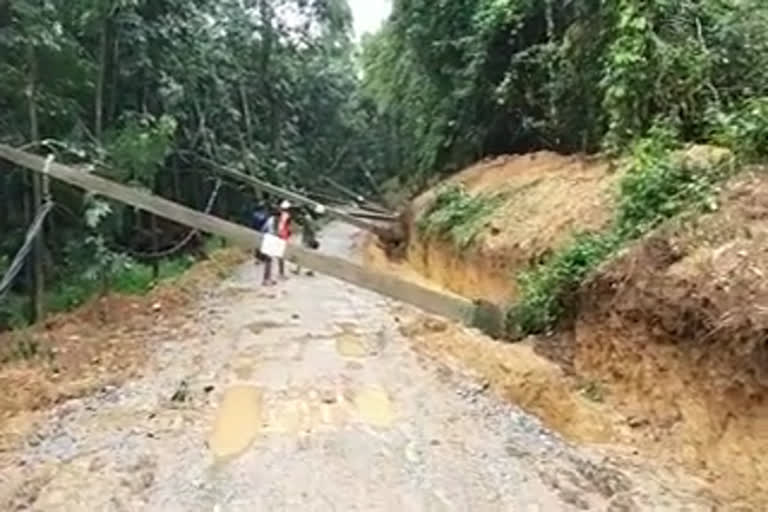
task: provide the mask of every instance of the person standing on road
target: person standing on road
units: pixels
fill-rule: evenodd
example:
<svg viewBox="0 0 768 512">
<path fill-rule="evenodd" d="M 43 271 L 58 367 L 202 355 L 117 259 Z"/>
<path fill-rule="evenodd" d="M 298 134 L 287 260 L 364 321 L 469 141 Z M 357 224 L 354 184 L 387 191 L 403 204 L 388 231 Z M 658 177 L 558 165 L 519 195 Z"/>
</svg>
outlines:
<svg viewBox="0 0 768 512">
<path fill-rule="evenodd" d="M 263 232 L 263 228 L 270 216 L 269 208 L 263 203 L 258 203 L 255 207 L 251 215 L 251 227 L 254 231 Z M 265 262 L 266 259 L 259 249 L 254 249 L 255 262 L 257 266 L 261 262 Z"/>
<path fill-rule="evenodd" d="M 277 226 L 277 236 L 279 237 L 287 243 L 291 237 L 292 221 L 291 210 L 292 206 L 290 202 L 286 200 L 281 203 Z M 285 279 L 287 278 L 285 271 L 285 262 L 283 258 L 279 258 L 278 261 L 280 278 Z"/>
<path fill-rule="evenodd" d="M 276 236 L 277 234 L 277 217 L 279 213 L 277 209 L 275 209 L 269 213 L 260 230 L 262 234 Z M 273 258 L 259 251 L 260 257 L 264 261 L 265 265 L 263 281 L 263 286 L 273 286 L 277 283 L 272 278 L 272 272 Z"/>
<path fill-rule="evenodd" d="M 323 214 L 325 210 L 323 206 L 318 204 L 311 212 L 308 208 L 302 217 L 302 245 L 307 248 L 313 250 L 317 250 L 320 244 L 317 238 L 318 230 L 314 214 L 319 216 Z M 297 265 L 294 271 L 295 274 L 300 274 L 302 269 L 301 265 L 297 263 Z M 315 274 L 309 269 L 306 274 L 308 276 L 312 276 Z"/>
</svg>

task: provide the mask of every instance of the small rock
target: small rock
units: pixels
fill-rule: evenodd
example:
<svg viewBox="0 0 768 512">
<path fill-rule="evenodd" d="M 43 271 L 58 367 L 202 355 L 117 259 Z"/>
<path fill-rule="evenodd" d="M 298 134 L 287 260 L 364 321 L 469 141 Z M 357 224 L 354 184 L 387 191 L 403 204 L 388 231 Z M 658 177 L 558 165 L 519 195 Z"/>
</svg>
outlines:
<svg viewBox="0 0 768 512">
<path fill-rule="evenodd" d="M 154 482 L 155 478 L 153 471 L 146 471 L 140 476 L 139 481 L 140 487 L 145 490 L 151 487 Z"/>
<path fill-rule="evenodd" d="M 206 394 L 209 394 L 215 390 L 215 386 L 211 385 L 208 385 L 204 387 L 203 390 Z"/>
<path fill-rule="evenodd" d="M 188 398 L 188 386 L 187 382 L 183 380 L 171 398 L 171 402 L 185 402 Z"/>
<path fill-rule="evenodd" d="M 152 311 L 157 312 L 161 311 L 162 309 L 162 304 L 158 302 L 152 305 Z"/>
<path fill-rule="evenodd" d="M 337 395 L 335 391 L 329 389 L 321 390 L 320 397 L 322 402 L 329 405 L 336 403 L 337 399 Z"/>
<path fill-rule="evenodd" d="M 649 420 L 646 418 L 635 416 L 631 416 L 627 419 L 627 423 L 630 427 L 635 429 L 645 427 L 650 424 Z"/>
<path fill-rule="evenodd" d="M 92 459 L 89 465 L 89 472 L 97 472 L 102 470 L 106 466 L 107 462 L 103 457 L 97 456 Z"/>
</svg>

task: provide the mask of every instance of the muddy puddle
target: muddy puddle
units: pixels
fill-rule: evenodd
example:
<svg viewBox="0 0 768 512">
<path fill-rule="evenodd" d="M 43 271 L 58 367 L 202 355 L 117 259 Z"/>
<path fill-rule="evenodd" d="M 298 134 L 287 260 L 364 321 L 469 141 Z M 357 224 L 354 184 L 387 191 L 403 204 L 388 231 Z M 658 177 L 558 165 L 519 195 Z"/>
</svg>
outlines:
<svg viewBox="0 0 768 512">
<path fill-rule="evenodd" d="M 395 419 L 395 415 L 393 405 L 389 395 L 385 390 L 379 389 L 371 388 L 359 390 L 355 396 L 354 403 L 357 414 L 362 421 L 372 426 L 382 428 L 390 427 L 393 423 Z"/>
<path fill-rule="evenodd" d="M 336 337 L 336 350 L 339 355 L 345 358 L 351 358 L 355 359 L 364 358 L 368 352 L 359 335 L 349 333 L 345 333 Z"/>
<path fill-rule="evenodd" d="M 209 440 L 209 446 L 216 460 L 221 462 L 229 460 L 242 454 L 249 448 L 256 438 L 262 425 L 262 415 L 263 393 L 258 388 L 246 386 L 238 386 L 227 390 L 217 412 L 212 433 Z"/>
</svg>

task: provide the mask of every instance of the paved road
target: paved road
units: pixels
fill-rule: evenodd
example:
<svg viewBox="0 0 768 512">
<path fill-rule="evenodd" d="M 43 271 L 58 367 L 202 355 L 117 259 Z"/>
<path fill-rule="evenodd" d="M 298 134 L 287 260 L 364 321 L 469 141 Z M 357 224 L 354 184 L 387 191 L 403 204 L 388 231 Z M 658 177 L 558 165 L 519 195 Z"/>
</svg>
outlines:
<svg viewBox="0 0 768 512">
<path fill-rule="evenodd" d="M 262 289 L 258 270 L 248 263 L 190 313 L 189 324 L 170 339 L 157 339 L 155 356 L 144 378 L 85 399 L 71 401 L 50 412 L 37 435 L 22 452 L 8 455 L 0 482 L 0 499 L 18 510 L 61 511 L 288 511 L 437 511 L 710 510 L 678 489 L 673 491 L 634 468 L 621 468 L 588 450 L 570 447 L 518 409 L 496 400 L 466 376 L 421 358 L 409 348 L 390 312 L 390 303 L 380 297 L 324 277 L 295 277 L 272 289 Z M 324 250 L 349 254 L 354 232 L 336 224 L 325 233 Z"/>
</svg>

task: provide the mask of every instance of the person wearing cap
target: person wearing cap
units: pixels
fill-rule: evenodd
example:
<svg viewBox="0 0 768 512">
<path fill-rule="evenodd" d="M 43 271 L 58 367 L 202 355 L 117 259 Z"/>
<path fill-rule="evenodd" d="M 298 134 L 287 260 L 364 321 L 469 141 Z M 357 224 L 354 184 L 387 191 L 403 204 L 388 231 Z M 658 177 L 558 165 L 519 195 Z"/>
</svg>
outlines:
<svg viewBox="0 0 768 512">
<path fill-rule="evenodd" d="M 277 226 L 277 236 L 287 242 L 291 236 L 291 225 L 292 219 L 291 212 L 292 204 L 286 200 L 280 204 L 280 211 Z M 284 259 L 280 258 L 278 260 L 280 278 L 284 279 L 287 277 L 285 273 L 285 264 Z"/>
</svg>

